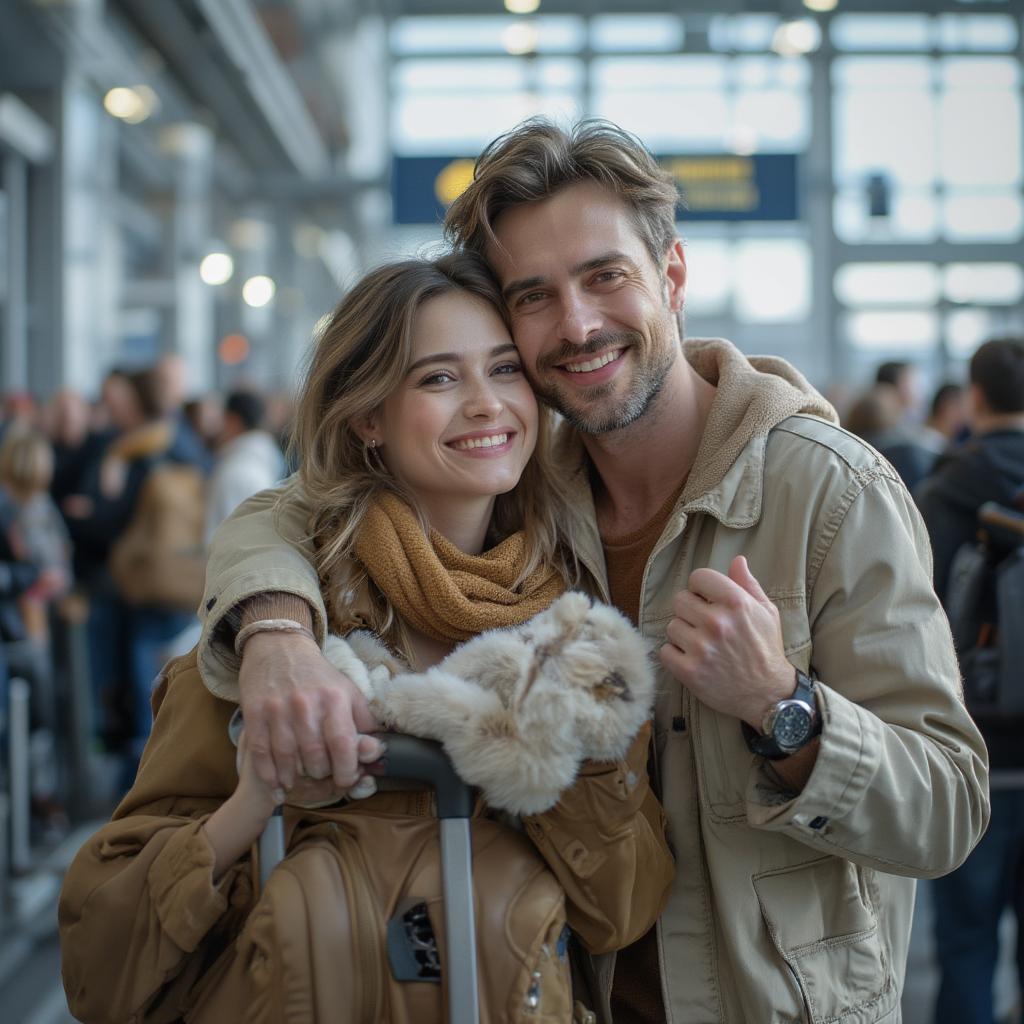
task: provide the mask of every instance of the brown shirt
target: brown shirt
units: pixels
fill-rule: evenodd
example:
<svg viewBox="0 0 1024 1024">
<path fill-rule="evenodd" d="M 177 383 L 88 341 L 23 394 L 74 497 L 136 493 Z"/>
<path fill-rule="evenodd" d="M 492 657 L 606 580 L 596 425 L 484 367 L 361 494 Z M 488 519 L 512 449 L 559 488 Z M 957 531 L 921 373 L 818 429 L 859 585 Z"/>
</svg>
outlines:
<svg viewBox="0 0 1024 1024">
<path fill-rule="evenodd" d="M 614 1021 L 618 1024 L 664 1024 L 666 1019 L 662 999 L 656 928 L 652 928 L 641 939 L 617 953 L 611 1002 Z M 644 572 L 649 558 L 681 493 L 680 486 L 652 518 L 638 530 L 620 537 L 602 537 L 611 602 L 636 625 L 640 616 L 640 602 Z"/>
</svg>

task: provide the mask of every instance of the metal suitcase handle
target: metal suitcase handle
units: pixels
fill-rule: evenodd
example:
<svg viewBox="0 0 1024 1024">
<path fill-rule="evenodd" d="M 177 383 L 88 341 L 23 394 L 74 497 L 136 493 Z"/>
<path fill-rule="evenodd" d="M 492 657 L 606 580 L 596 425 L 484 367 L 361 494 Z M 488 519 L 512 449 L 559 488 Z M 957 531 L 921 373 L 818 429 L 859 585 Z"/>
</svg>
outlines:
<svg viewBox="0 0 1024 1024">
<path fill-rule="evenodd" d="M 476 962 L 476 936 L 473 892 L 471 839 L 469 822 L 474 804 L 473 790 L 456 774 L 440 743 L 402 734 L 386 733 L 379 736 L 387 743 L 387 777 L 424 781 L 435 789 L 440 834 L 441 868 L 447 942 L 446 984 L 451 1024 L 479 1024 L 479 989 Z M 285 856 L 285 837 L 282 808 L 277 807 L 258 841 L 260 888 L 264 888 L 272 871 Z M 240 711 L 236 711 L 229 726 L 229 735 L 235 744 L 242 726 Z M 393 964 L 398 953 L 392 953 L 391 930 L 389 926 L 389 953 Z"/>
</svg>

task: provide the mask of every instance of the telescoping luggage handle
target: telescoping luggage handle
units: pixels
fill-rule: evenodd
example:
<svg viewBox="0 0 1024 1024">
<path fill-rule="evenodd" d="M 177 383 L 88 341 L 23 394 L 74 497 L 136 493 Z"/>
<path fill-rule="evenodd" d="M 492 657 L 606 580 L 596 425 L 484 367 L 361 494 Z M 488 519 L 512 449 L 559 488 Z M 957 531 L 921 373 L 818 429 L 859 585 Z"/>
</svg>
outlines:
<svg viewBox="0 0 1024 1024">
<path fill-rule="evenodd" d="M 427 782 L 435 791 L 440 833 L 441 867 L 448 955 L 445 974 L 451 1024 L 476 1024 L 479 1020 L 479 994 L 476 964 L 476 935 L 473 896 L 471 839 L 469 821 L 474 803 L 474 792 L 455 772 L 439 743 L 402 734 L 387 733 L 379 735 L 387 744 L 387 776 Z M 282 808 L 277 807 L 260 837 L 258 845 L 260 884 L 262 890 L 275 866 L 285 857 L 285 841 Z M 241 711 L 236 711 L 229 725 L 229 735 L 236 746 L 242 726 Z"/>
<path fill-rule="evenodd" d="M 447 961 L 444 972 L 449 1006 L 449 1020 L 454 1024 L 479 1024 L 479 997 L 476 961 L 476 937 L 473 895 L 471 839 L 469 821 L 474 805 L 474 792 L 455 772 L 449 759 L 438 743 L 406 735 L 389 733 L 380 736 L 387 744 L 387 776 L 427 782 L 435 791 L 440 833 L 441 868 L 447 943 Z"/>
</svg>

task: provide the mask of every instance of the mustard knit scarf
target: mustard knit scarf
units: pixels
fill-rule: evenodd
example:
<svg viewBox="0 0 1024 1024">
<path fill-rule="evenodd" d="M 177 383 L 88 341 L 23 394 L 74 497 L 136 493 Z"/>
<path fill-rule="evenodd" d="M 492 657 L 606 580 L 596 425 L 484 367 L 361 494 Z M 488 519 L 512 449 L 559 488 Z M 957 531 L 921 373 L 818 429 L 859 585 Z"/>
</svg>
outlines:
<svg viewBox="0 0 1024 1024">
<path fill-rule="evenodd" d="M 484 630 L 518 625 L 549 606 L 565 587 L 561 576 L 553 567 L 536 569 L 518 587 L 512 588 L 525 560 L 525 539 L 521 530 L 480 555 L 466 555 L 433 529 L 428 538 L 410 507 L 393 493 L 383 492 L 375 499 L 360 527 L 355 544 L 355 555 L 401 619 L 418 632 L 443 642 L 456 643 L 472 638 Z"/>
</svg>

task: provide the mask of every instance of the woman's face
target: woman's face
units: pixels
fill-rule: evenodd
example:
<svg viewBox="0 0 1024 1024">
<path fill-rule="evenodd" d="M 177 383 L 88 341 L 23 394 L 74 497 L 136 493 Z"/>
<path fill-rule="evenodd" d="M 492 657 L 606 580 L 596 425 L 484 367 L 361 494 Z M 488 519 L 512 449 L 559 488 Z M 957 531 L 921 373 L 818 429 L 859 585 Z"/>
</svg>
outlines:
<svg viewBox="0 0 1024 1024">
<path fill-rule="evenodd" d="M 483 300 L 457 290 L 424 302 L 414 318 L 411 366 L 403 381 L 371 419 L 368 437 L 376 438 L 378 451 L 390 471 L 412 489 L 430 516 L 431 508 L 448 508 L 467 499 L 489 499 L 514 489 L 537 442 L 538 408 L 508 331 L 496 312 Z"/>
</svg>

